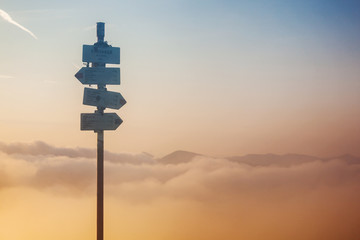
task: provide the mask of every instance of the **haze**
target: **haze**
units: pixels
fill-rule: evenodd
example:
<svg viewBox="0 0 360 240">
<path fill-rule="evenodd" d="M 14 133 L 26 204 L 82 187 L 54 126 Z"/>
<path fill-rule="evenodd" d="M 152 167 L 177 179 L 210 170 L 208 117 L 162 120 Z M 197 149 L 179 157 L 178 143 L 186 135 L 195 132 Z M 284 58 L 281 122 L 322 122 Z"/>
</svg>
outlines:
<svg viewBox="0 0 360 240">
<path fill-rule="evenodd" d="M 82 67 L 81 54 L 83 44 L 92 44 L 96 41 L 95 24 L 100 21 L 105 22 L 105 39 L 111 45 L 121 48 L 121 86 L 109 86 L 110 91 L 121 92 L 128 103 L 116 113 L 125 121 L 117 130 L 105 132 L 106 166 L 106 239 L 162 239 L 185 240 L 246 239 L 250 240 L 275 239 L 358 239 L 360 218 L 359 209 L 360 103 L 360 3 L 356 1 L 315 0 L 311 1 L 260 0 L 256 1 L 192 1 L 186 0 L 126 1 L 46 1 L 2 0 L 0 6 L 1 15 L 0 22 L 0 108 L 0 239 L 22 240 L 33 239 L 95 239 L 95 133 L 80 131 L 80 113 L 91 113 L 95 108 L 82 105 L 83 86 L 73 75 Z M 169 164 L 158 159 L 177 150 L 185 150 L 192 153 L 171 156 Z M 234 161 L 248 154 L 255 154 L 254 161 L 263 165 Z M 279 164 L 272 154 L 278 154 L 287 164 Z M 309 161 L 298 160 L 298 156 L 306 156 Z"/>
</svg>

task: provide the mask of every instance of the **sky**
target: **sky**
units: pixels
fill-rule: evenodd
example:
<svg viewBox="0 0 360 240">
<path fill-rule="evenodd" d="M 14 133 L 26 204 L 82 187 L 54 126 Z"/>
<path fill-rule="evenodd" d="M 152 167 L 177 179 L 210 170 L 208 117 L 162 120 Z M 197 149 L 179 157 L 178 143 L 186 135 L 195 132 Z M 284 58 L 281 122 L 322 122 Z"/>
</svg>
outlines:
<svg viewBox="0 0 360 240">
<path fill-rule="evenodd" d="M 108 66 L 121 68 L 121 85 L 107 87 L 112 91 L 120 92 L 128 103 L 119 110 L 104 110 L 117 113 L 124 121 L 117 130 L 105 132 L 105 149 L 119 158 L 129 157 L 134 163 L 108 162 L 106 168 L 108 172 L 106 233 L 109 238 L 152 239 L 240 239 L 349 239 L 358 234 L 358 211 L 359 167 L 338 161 L 337 157 L 346 154 L 360 156 L 360 1 L 321 0 L 287 1 L 283 0 L 229 1 L 201 0 L 107 1 L 2 0 L 0 4 L 0 110 L 0 227 L 0 239 L 47 239 L 55 235 L 62 239 L 91 239 L 94 235 L 94 207 L 92 171 L 95 165 L 93 153 L 96 145 L 96 135 L 90 131 L 80 131 L 80 113 L 92 113 L 96 108 L 82 104 L 84 86 L 73 76 L 82 66 L 82 45 L 96 42 L 96 22 L 105 22 L 105 39 L 110 45 L 121 48 L 121 64 Z M 316 162 L 290 168 L 267 167 L 255 168 L 231 163 L 224 157 L 268 153 L 279 154 L 296 153 L 332 159 L 328 164 Z M 171 166 L 158 165 L 155 159 L 177 150 L 185 150 L 210 156 L 197 159 L 190 163 Z M 37 219 L 40 225 L 28 224 L 29 219 Z M 64 226 L 65 231 L 59 231 L 58 226 Z M 214 226 L 208 233 L 206 226 Z M 70 213 L 72 221 L 66 220 Z"/>
<path fill-rule="evenodd" d="M 92 44 L 96 41 L 95 24 L 99 21 L 105 22 L 105 38 L 111 45 L 121 48 L 121 86 L 109 86 L 109 90 L 121 92 L 128 103 L 116 113 L 125 121 L 117 131 L 107 132 L 105 140 L 106 148 L 116 152 L 148 152 L 159 157 L 176 150 L 188 150 L 216 156 L 241 155 L 251 153 L 300 153 L 319 156 L 335 156 L 347 153 L 359 155 L 360 85 L 359 78 L 359 3 L 355 1 L 137 1 L 109 1 L 105 4 L 89 1 L 8 1 L 4 0 L 0 8 L 37 37 L 36 39 L 18 27 L 1 19 L 1 56 L 0 63 L 1 87 L 0 102 L 3 113 L 1 119 L 2 142 L 24 142 L 43 141 L 60 146 L 93 147 L 95 138 L 93 132 L 80 132 L 80 112 L 93 112 L 95 108 L 82 105 L 83 85 L 73 76 L 81 66 L 82 44 Z"/>
</svg>

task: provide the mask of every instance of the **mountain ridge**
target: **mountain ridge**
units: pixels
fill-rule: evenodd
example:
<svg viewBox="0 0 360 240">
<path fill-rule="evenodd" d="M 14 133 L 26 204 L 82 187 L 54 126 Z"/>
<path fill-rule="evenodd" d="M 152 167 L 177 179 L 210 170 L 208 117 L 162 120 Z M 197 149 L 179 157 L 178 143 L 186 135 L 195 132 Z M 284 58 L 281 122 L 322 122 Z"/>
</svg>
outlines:
<svg viewBox="0 0 360 240">
<path fill-rule="evenodd" d="M 249 154 L 241 156 L 221 157 L 224 159 L 241 164 L 246 164 L 252 166 L 270 166 L 270 165 L 286 167 L 308 163 L 318 161 L 325 162 L 337 159 L 345 162 L 349 164 L 360 164 L 360 157 L 355 156 L 350 154 L 346 154 L 334 157 L 318 157 L 309 155 L 292 153 L 282 154 L 275 154 L 270 153 L 266 154 Z M 213 158 L 202 154 L 182 150 L 178 150 L 159 158 L 155 160 L 162 164 L 168 165 L 169 164 L 178 164 L 187 163 L 193 161 L 195 157 L 201 156 L 206 157 Z"/>
</svg>

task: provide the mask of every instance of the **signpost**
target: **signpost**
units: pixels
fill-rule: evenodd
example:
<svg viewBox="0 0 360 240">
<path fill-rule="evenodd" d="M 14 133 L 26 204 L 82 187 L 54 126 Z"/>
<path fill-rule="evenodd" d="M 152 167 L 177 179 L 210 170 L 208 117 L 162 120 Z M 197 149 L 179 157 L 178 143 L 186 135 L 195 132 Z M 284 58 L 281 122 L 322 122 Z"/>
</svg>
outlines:
<svg viewBox="0 0 360 240">
<path fill-rule="evenodd" d="M 82 67 L 75 75 L 75 77 L 83 84 L 99 84 L 116 85 L 120 85 L 120 68 L 116 68 L 94 67 Z"/>
<path fill-rule="evenodd" d="M 116 47 L 107 46 L 103 47 L 104 46 L 88 45 L 83 45 L 83 54 L 82 58 L 83 62 L 90 62 L 103 63 L 120 64 L 120 48 Z"/>
<path fill-rule="evenodd" d="M 109 130 L 116 130 L 121 123 L 123 122 L 121 118 L 115 113 L 102 113 L 104 114 L 98 113 L 82 113 L 81 116 L 81 130 L 92 130 L 96 131 Z"/>
<path fill-rule="evenodd" d="M 106 63 L 115 64 L 120 64 L 120 48 L 110 46 L 104 40 L 105 30 L 104 23 L 98 21 L 97 26 L 97 35 L 98 41 L 93 45 L 83 45 L 83 51 L 82 60 L 87 63 L 87 67 L 82 68 L 74 75 L 82 84 L 87 85 L 96 84 L 98 89 L 88 88 L 84 88 L 84 93 L 83 104 L 97 107 L 94 113 L 81 113 L 81 130 L 92 130 L 97 133 L 97 240 L 103 240 L 104 234 L 104 150 L 104 130 L 116 130 L 123 121 L 116 113 L 104 113 L 105 108 L 119 109 L 127 102 L 120 93 L 107 91 L 106 85 L 120 85 L 120 68 L 106 68 Z"/>
<path fill-rule="evenodd" d="M 125 103 L 126 105 L 126 101 L 120 93 L 116 92 L 107 91 L 90 88 L 84 88 L 84 92 L 83 103 L 84 105 L 97 106 L 101 108 L 105 108 L 120 109 Z"/>
</svg>

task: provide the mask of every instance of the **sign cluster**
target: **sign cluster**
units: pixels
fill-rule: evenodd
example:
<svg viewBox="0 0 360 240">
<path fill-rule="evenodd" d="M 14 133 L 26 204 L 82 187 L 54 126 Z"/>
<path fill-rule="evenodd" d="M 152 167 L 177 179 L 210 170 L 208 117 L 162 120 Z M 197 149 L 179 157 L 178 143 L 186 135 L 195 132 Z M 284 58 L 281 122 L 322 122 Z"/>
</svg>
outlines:
<svg viewBox="0 0 360 240">
<path fill-rule="evenodd" d="M 82 61 L 87 63 L 87 67 L 83 67 L 74 75 L 82 84 L 87 85 L 96 84 L 98 88 L 84 88 L 83 104 L 97 107 L 96 113 L 81 113 L 81 130 L 92 130 L 96 131 L 109 130 L 116 130 L 122 122 L 121 118 L 115 113 L 104 113 L 104 108 L 119 109 L 127 102 L 120 93 L 106 90 L 106 85 L 120 85 L 120 68 L 106 68 L 106 63 L 115 64 L 120 64 L 120 48 L 110 46 L 103 40 L 104 36 L 104 26 L 98 27 L 98 42 L 93 45 L 83 45 Z"/>
</svg>

